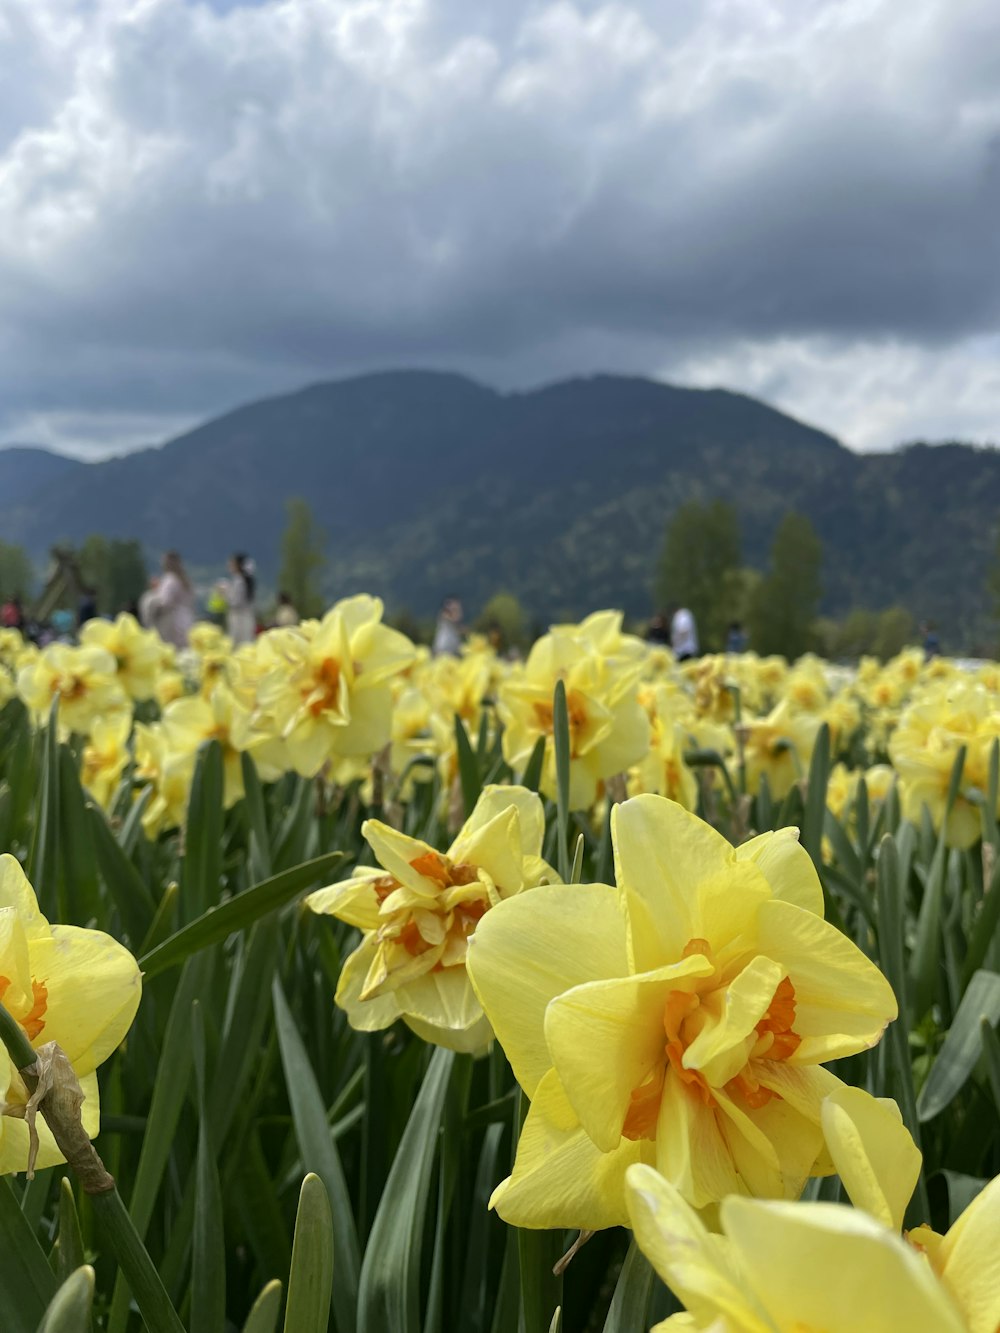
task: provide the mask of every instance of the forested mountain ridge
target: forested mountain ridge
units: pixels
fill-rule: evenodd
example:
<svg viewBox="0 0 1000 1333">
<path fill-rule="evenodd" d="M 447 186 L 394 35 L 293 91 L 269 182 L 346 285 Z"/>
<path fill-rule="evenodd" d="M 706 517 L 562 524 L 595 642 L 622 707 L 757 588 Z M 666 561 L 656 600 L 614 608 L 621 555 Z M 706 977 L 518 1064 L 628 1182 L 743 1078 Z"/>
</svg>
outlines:
<svg viewBox="0 0 1000 1333">
<path fill-rule="evenodd" d="M 424 614 L 446 593 L 455 590 L 473 606 L 501 587 L 515 592 L 541 621 L 614 604 L 639 615 L 649 611 L 654 567 L 668 517 L 684 499 L 720 496 L 737 505 L 746 564 L 763 568 L 775 527 L 789 507 L 808 514 L 824 542 L 824 611 L 900 603 L 966 637 L 985 621 L 984 586 L 1000 510 L 1000 452 L 963 445 L 915 445 L 889 454 L 857 455 L 831 437 L 747 396 L 720 390 L 685 389 L 643 379 L 606 375 L 570 380 L 529 392 L 502 394 L 455 374 L 388 372 L 322 384 L 238 408 L 161 446 L 97 464 L 72 464 L 31 493 L 0 484 L 0 533 L 40 557 L 51 543 L 99 532 L 111 537 L 139 536 L 151 552 L 176 545 L 193 565 L 222 565 L 231 549 L 253 551 L 265 576 L 274 576 L 286 496 L 304 495 L 328 535 L 330 595 L 365 589 Z"/>
</svg>

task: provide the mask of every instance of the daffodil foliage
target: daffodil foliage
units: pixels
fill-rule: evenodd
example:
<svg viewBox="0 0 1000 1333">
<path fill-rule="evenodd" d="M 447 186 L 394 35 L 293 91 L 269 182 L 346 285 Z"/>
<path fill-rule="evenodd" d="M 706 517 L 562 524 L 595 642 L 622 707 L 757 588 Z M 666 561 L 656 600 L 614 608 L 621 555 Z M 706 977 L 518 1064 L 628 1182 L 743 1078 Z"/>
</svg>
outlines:
<svg viewBox="0 0 1000 1333">
<path fill-rule="evenodd" d="M 845 667 L 745 654 L 680 662 L 628 633 L 614 611 L 553 627 L 517 662 L 472 636 L 460 657 L 435 658 L 385 622 L 379 599 L 362 595 L 235 650 L 215 625 L 198 625 L 180 653 L 125 615 L 42 650 L 0 630 L 0 1325 L 5 1333 L 90 1327 L 98 1333 L 293 1333 L 641 1333 L 653 1327 L 724 1333 L 998 1333 L 1000 1307 L 1000 670 L 906 653 Z M 76 1117 L 81 1137 L 69 1144 L 58 1116 Z M 106 1170 L 87 1176 L 93 1150 Z"/>
</svg>

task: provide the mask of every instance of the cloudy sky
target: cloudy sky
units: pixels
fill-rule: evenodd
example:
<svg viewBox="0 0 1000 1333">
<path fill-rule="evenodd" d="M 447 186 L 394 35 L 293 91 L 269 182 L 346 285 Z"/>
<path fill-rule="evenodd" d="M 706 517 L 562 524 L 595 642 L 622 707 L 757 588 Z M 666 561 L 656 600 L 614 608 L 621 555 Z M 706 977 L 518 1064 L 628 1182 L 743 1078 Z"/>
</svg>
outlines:
<svg viewBox="0 0 1000 1333">
<path fill-rule="evenodd" d="M 181 427 L 250 398 L 362 369 L 409 365 L 452 367 L 509 388 L 606 368 L 750 390 L 868 450 L 910 438 L 1000 440 L 1000 5 L 994 0 L 211 0 L 0 0 L 0 441 L 37 441 L 92 457 L 163 439 Z"/>
</svg>

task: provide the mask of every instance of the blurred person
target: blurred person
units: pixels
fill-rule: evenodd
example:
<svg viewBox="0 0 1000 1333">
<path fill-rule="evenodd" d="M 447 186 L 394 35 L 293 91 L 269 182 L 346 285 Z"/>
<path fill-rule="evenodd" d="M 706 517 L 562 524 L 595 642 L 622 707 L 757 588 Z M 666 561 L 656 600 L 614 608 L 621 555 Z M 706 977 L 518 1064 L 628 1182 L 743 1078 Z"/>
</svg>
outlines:
<svg viewBox="0 0 1000 1333">
<path fill-rule="evenodd" d="M 180 555 L 175 551 L 167 551 L 162 558 L 162 576 L 145 596 L 147 615 L 151 616 L 152 622 L 163 640 L 179 648 L 186 648 L 190 631 L 195 622 L 195 596 Z"/>
<path fill-rule="evenodd" d="M 21 597 L 19 593 L 15 593 L 4 604 L 0 612 L 0 621 L 4 628 L 11 628 L 16 629 L 20 632 L 24 631 L 26 620 Z"/>
<path fill-rule="evenodd" d="M 652 617 L 646 631 L 646 641 L 652 644 L 663 646 L 671 646 L 670 628 L 666 614 L 662 611 L 658 611 Z"/>
<path fill-rule="evenodd" d="M 234 645 L 252 643 L 256 636 L 257 626 L 255 603 L 256 582 L 254 561 L 244 553 L 240 552 L 232 555 L 228 565 L 231 578 L 221 581 L 217 586 L 224 596 L 228 606 L 226 621 L 227 632 Z"/>
<path fill-rule="evenodd" d="M 89 621 L 98 618 L 97 596 L 96 591 L 92 586 L 84 585 L 81 590 L 78 606 L 77 621 L 77 628 L 81 627 Z"/>
<path fill-rule="evenodd" d="M 432 647 L 432 656 L 461 656 L 462 640 L 462 630 L 461 625 L 463 614 L 462 604 L 457 597 L 451 596 L 445 599 L 438 617 Z"/>
<path fill-rule="evenodd" d="M 735 654 L 743 654 L 748 648 L 748 637 L 741 622 L 735 619 L 728 625 L 725 644 L 725 652 Z"/>
<path fill-rule="evenodd" d="M 688 608 L 678 607 L 673 611 L 670 624 L 670 642 L 677 660 L 682 662 L 698 655 L 699 649 L 696 624 L 693 614 Z"/>
<path fill-rule="evenodd" d="M 292 601 L 290 594 L 285 591 L 279 591 L 277 599 L 277 607 L 275 615 L 275 625 L 283 628 L 297 625 L 300 621 L 300 616 Z"/>
<path fill-rule="evenodd" d="M 941 646 L 939 636 L 933 623 L 925 621 L 920 625 L 920 631 L 923 643 L 923 648 L 926 662 L 941 655 Z"/>
</svg>

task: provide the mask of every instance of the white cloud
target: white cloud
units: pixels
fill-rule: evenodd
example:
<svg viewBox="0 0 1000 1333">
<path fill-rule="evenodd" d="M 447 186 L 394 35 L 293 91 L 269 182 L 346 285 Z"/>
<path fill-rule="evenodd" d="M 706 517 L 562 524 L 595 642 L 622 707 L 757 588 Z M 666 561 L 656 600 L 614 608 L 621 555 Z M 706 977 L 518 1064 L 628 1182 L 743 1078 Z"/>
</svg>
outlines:
<svg viewBox="0 0 1000 1333">
<path fill-rule="evenodd" d="M 1000 319 L 1000 10 L 989 0 L 637 0 L 277 0 L 209 5 L 181 0 L 0 0 L 0 435 L 115 448 L 165 435 L 178 423 L 308 379 L 394 364 L 451 365 L 509 385 L 604 367 L 718 378 L 764 392 L 866 448 L 916 434 L 1000 436 L 1000 392 L 988 356 Z"/>
</svg>

